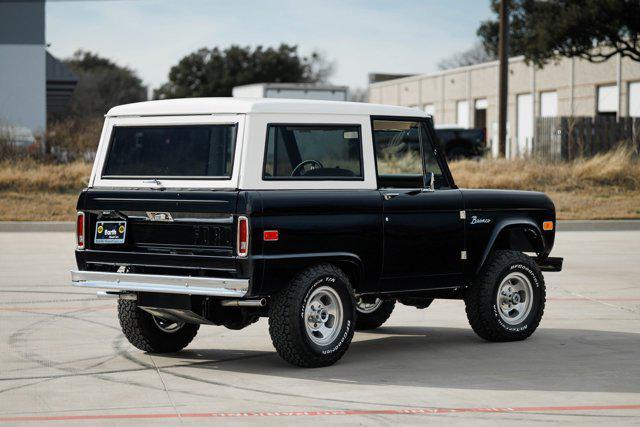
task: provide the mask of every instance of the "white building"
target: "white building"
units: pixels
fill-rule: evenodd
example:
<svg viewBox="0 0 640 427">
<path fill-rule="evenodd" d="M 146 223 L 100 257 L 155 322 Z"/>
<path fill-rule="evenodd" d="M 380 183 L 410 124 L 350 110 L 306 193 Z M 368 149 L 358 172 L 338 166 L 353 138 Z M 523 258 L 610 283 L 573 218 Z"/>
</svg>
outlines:
<svg viewBox="0 0 640 427">
<path fill-rule="evenodd" d="M 348 96 L 348 86 L 339 86 L 308 83 L 258 83 L 246 85 L 237 86 L 232 89 L 232 96 L 242 98 L 274 98 L 305 99 L 335 101 L 346 101 Z"/>
<path fill-rule="evenodd" d="M 510 58 L 509 64 L 508 123 L 509 142 L 507 152 L 511 154 L 530 152 L 535 130 L 535 116 L 590 116 L 603 115 L 640 117 L 640 63 L 617 56 L 598 65 L 584 60 L 563 58 L 540 69 L 526 64 L 523 57 Z M 498 84 L 498 61 L 374 83 L 369 85 L 369 102 L 415 107 L 433 115 L 436 124 L 455 124 L 465 127 L 486 128 L 488 141 L 497 141 L 492 144 L 493 153 L 497 156 Z"/>
</svg>

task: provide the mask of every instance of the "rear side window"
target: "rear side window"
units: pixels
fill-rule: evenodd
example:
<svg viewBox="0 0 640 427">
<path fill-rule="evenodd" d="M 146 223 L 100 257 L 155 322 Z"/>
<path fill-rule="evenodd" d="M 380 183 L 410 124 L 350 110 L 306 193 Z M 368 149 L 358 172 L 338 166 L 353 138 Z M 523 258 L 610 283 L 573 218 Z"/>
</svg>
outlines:
<svg viewBox="0 0 640 427">
<path fill-rule="evenodd" d="M 323 180 L 362 179 L 363 175 L 361 144 L 361 131 L 359 125 L 269 125 L 267 129 L 267 138 L 263 179 Z"/>
<path fill-rule="evenodd" d="M 191 178 L 226 179 L 231 177 L 236 136 L 236 125 L 226 124 L 222 125 L 149 126 L 131 127 L 114 127 L 113 133 L 103 172 L 103 178 L 121 178 L 142 177 L 184 179 Z"/>
</svg>

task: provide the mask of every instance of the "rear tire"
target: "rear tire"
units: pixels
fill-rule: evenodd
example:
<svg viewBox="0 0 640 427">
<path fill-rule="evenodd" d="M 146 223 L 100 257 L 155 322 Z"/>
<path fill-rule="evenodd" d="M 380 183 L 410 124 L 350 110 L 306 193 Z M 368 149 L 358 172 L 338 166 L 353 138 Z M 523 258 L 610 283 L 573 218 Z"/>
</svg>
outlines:
<svg viewBox="0 0 640 427">
<path fill-rule="evenodd" d="M 357 314 L 356 325 L 356 330 L 368 330 L 377 328 L 383 325 L 389 318 L 394 309 L 396 301 L 394 300 L 383 300 L 377 299 L 372 305 L 365 305 L 359 300 L 356 305 Z"/>
<path fill-rule="evenodd" d="M 199 324 L 190 324 L 188 323 L 180 324 L 155 317 L 149 313 L 137 307 L 136 301 L 128 300 L 118 300 L 118 312 L 120 324 L 123 332 L 129 342 L 140 350 L 151 353 L 168 353 L 180 351 L 190 343 L 196 335 L 199 328 Z"/>
<path fill-rule="evenodd" d="M 498 342 L 523 340 L 529 337 L 537 328 L 543 315 L 545 305 L 546 293 L 544 279 L 538 265 L 529 257 L 520 252 L 501 250 L 491 253 L 474 284 L 465 294 L 466 311 L 469 322 L 476 334 L 486 340 Z"/>
<path fill-rule="evenodd" d="M 340 359 L 347 350 L 354 334 L 356 314 L 354 296 L 348 277 L 333 264 L 321 264 L 307 269 L 294 278 L 287 288 L 271 299 L 269 310 L 269 330 L 273 344 L 279 355 L 286 361 L 299 367 L 320 367 L 332 365 Z"/>
</svg>

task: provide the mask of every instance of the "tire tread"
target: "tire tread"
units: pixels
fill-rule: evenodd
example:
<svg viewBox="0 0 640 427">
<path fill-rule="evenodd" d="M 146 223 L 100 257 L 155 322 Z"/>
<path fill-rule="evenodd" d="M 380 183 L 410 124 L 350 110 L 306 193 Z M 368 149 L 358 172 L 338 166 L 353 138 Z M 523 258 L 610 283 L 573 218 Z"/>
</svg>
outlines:
<svg viewBox="0 0 640 427">
<path fill-rule="evenodd" d="M 357 310 L 356 330 L 368 330 L 375 329 L 383 325 L 390 317 L 395 307 L 396 301 L 394 300 L 385 300 L 377 310 L 371 313 L 362 313 Z"/>
<path fill-rule="evenodd" d="M 297 366 L 310 368 L 328 366 L 333 364 L 342 357 L 348 348 L 355 328 L 351 328 L 350 334 L 342 348 L 329 355 L 319 356 L 308 350 L 301 342 L 304 338 L 299 331 L 291 327 L 296 323 L 299 310 L 298 304 L 308 289 L 308 284 L 319 276 L 329 274 L 338 277 L 346 287 L 353 300 L 353 292 L 348 278 L 340 269 L 331 264 L 319 264 L 303 271 L 294 278 L 288 287 L 271 299 L 269 311 L 269 330 L 273 344 L 278 354 L 286 361 Z M 353 307 L 355 302 L 351 301 Z"/>
<path fill-rule="evenodd" d="M 193 340 L 197 333 L 199 328 L 199 324 L 186 324 L 180 330 L 170 334 L 157 330 L 151 329 L 156 326 L 153 322 L 152 315 L 138 308 L 136 301 L 128 300 L 118 300 L 118 315 L 122 331 L 130 343 L 140 350 L 151 353 L 165 353 L 176 352 L 184 348 Z"/>
<path fill-rule="evenodd" d="M 506 250 L 499 250 L 491 253 L 474 284 L 467 292 L 465 298 L 467 318 L 474 332 L 483 339 L 490 341 L 501 342 L 523 340 L 529 337 L 537 328 L 543 316 L 546 299 L 544 280 L 538 266 L 526 255 L 518 251 Z M 540 305 L 536 315 L 529 327 L 523 331 L 517 332 L 506 331 L 496 326 L 495 320 L 491 313 L 493 305 L 493 294 L 497 277 L 505 267 L 515 263 L 521 263 L 532 269 L 542 279 L 540 285 Z"/>
</svg>

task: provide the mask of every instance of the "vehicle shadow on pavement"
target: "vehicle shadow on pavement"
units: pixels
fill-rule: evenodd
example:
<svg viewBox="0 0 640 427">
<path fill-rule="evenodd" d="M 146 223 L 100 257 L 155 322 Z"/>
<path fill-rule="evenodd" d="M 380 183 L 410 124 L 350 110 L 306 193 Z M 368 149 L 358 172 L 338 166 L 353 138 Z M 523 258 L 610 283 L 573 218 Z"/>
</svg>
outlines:
<svg viewBox="0 0 640 427">
<path fill-rule="evenodd" d="M 334 366 L 315 369 L 298 368 L 288 365 L 274 353 L 231 350 L 194 349 L 162 357 L 176 358 L 194 362 L 185 365 L 208 370 L 256 374 L 330 382 L 344 382 L 367 385 L 390 385 L 471 389 L 599 392 L 640 392 L 637 379 L 640 375 L 640 364 L 638 358 L 640 347 L 640 334 L 603 331 L 568 329 L 540 329 L 527 340 L 518 342 L 490 343 L 479 339 L 471 329 L 452 328 L 392 326 L 357 333 L 346 355 Z M 214 375 L 205 371 L 201 375 L 203 379 Z M 240 353 L 245 357 L 234 358 Z M 212 363 L 204 362 L 208 357 Z"/>
</svg>

